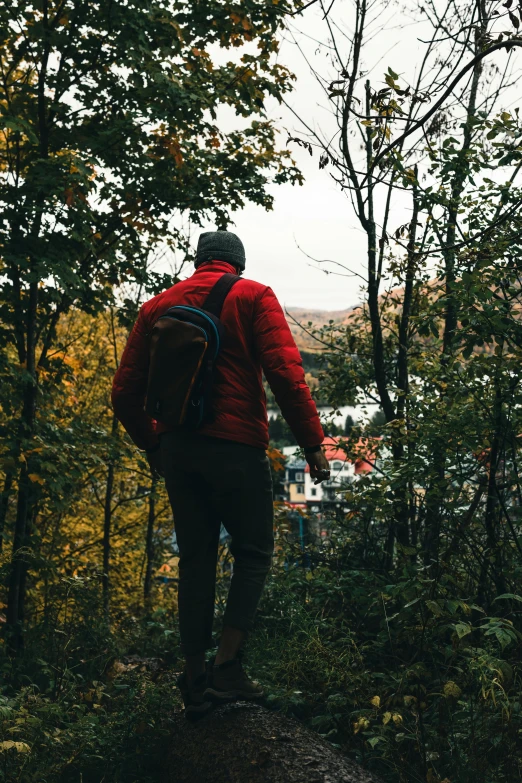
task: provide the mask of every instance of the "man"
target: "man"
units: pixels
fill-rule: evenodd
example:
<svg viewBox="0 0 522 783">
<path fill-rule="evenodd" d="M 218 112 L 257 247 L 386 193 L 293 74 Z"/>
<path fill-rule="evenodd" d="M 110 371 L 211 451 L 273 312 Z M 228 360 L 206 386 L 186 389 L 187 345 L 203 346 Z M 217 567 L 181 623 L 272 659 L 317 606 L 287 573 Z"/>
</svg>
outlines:
<svg viewBox="0 0 522 783">
<path fill-rule="evenodd" d="M 196 430 L 182 427 L 170 430 L 152 421 L 144 412 L 149 356 L 148 337 L 158 317 L 175 304 L 201 307 L 217 280 L 226 272 L 241 275 L 245 267 L 245 250 L 238 236 L 228 231 L 205 232 L 199 237 L 194 274 L 144 304 L 130 336 L 113 383 L 112 399 L 115 413 L 137 446 L 145 451 L 152 471 L 164 475 L 173 512 L 179 553 L 179 614 L 181 646 L 187 664 L 179 682 L 188 716 L 206 712 L 210 700 L 252 699 L 264 695 L 260 686 L 246 676 L 237 654 L 251 626 L 271 562 L 273 550 L 273 509 L 271 476 L 266 451 L 268 444 L 268 425 L 262 371 L 309 464 L 311 476 L 317 483 L 329 477 L 328 463 L 321 447 L 324 436 L 316 408 L 305 380 L 301 358 L 279 303 L 270 288 L 249 280 L 239 280 L 227 294 L 221 315 L 226 337 L 216 365 L 212 389 L 213 419 Z M 219 647 L 214 663 L 206 672 L 205 653 L 212 645 L 217 553 L 221 521 L 230 535 L 234 567 Z"/>
</svg>

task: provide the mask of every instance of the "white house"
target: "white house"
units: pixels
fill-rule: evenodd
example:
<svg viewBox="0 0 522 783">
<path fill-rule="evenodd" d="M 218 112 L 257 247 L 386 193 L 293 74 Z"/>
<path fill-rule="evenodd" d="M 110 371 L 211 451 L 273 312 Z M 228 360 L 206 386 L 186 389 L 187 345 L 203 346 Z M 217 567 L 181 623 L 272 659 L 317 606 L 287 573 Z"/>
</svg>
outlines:
<svg viewBox="0 0 522 783">
<path fill-rule="evenodd" d="M 367 441 L 360 441 L 361 456 L 353 462 L 347 457 L 345 452 L 340 446 L 341 439 L 334 437 L 327 437 L 324 442 L 325 454 L 328 460 L 330 469 L 330 480 L 316 485 L 310 476 L 310 470 L 307 464 L 305 469 L 304 492 L 307 505 L 312 507 L 317 504 L 342 502 L 342 489 L 348 489 L 350 483 L 357 479 L 361 475 L 369 474 L 374 469 L 376 445 Z"/>
</svg>

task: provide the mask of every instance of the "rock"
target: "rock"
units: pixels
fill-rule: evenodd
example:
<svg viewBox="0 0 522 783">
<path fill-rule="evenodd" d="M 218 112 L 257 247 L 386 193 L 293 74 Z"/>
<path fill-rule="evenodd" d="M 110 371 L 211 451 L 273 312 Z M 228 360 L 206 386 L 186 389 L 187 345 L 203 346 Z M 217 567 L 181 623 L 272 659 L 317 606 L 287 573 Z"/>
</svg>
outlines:
<svg viewBox="0 0 522 783">
<path fill-rule="evenodd" d="M 254 704 L 236 703 L 217 708 L 198 723 L 190 724 L 182 714 L 174 716 L 172 742 L 168 757 L 166 776 L 169 783 L 381 783 L 377 778 L 338 752 L 326 741 L 294 720 Z"/>
</svg>

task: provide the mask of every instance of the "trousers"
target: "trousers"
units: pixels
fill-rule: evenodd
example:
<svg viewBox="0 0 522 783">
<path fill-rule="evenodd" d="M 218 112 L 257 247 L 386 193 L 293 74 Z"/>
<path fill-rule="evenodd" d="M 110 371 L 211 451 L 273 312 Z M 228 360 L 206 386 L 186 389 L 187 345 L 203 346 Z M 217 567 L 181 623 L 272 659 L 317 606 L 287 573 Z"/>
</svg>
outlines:
<svg viewBox="0 0 522 783">
<path fill-rule="evenodd" d="M 263 449 L 180 429 L 161 434 L 161 452 L 167 490 L 173 513 L 179 556 L 179 583 L 178 602 L 181 648 L 185 655 L 197 654 L 213 646 L 212 633 L 215 603 L 216 570 L 221 522 L 231 538 L 230 551 L 233 557 L 233 570 L 223 624 L 247 632 L 252 629 L 256 611 L 271 564 L 274 546 L 272 481 L 268 457 Z"/>
</svg>

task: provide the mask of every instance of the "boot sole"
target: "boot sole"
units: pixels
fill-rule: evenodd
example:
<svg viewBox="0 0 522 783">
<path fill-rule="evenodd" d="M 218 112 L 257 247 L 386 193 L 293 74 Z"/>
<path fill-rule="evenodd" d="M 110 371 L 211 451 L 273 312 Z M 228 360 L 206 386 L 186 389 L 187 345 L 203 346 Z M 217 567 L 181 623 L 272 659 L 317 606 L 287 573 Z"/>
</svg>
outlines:
<svg viewBox="0 0 522 783">
<path fill-rule="evenodd" d="M 204 698 L 207 698 L 214 702 L 227 702 L 241 700 L 256 700 L 264 697 L 264 692 L 262 691 L 257 693 L 245 692 L 238 690 L 222 691 L 211 688 L 207 688 L 204 693 Z"/>
</svg>

